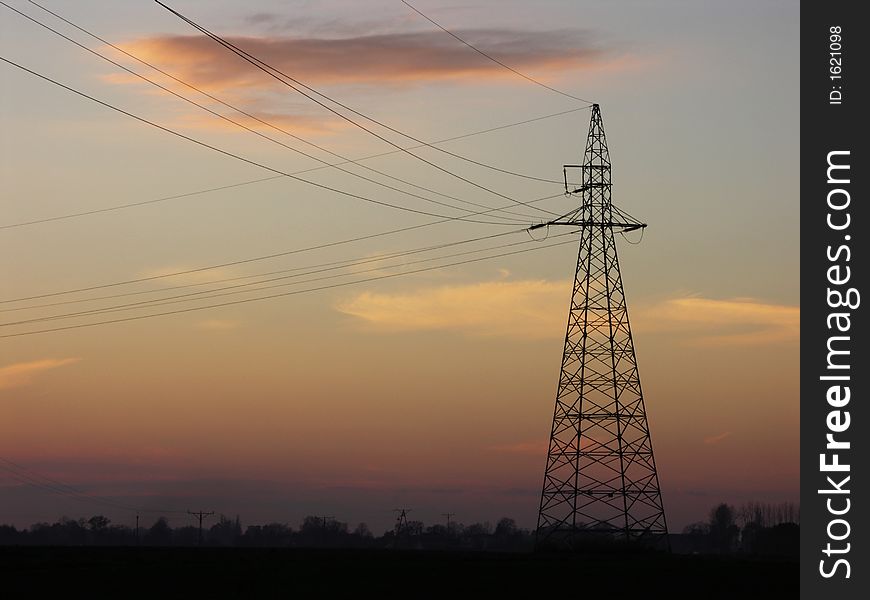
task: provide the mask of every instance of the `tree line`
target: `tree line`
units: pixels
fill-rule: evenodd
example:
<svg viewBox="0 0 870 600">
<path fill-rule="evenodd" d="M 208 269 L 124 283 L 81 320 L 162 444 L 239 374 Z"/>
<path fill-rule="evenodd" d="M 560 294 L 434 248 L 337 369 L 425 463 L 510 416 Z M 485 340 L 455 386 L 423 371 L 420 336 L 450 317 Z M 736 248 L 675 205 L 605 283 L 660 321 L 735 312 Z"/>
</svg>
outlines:
<svg viewBox="0 0 870 600">
<path fill-rule="evenodd" d="M 800 517 L 799 507 L 793 503 L 772 503 L 748 502 L 736 508 L 726 503 L 721 503 L 712 508 L 707 521 L 694 523 L 686 527 L 681 536 L 672 536 L 672 545 L 677 544 L 681 552 L 707 554 L 739 554 L 791 556 L 796 557 L 799 551 Z"/>
<path fill-rule="evenodd" d="M 296 529 L 285 523 L 276 522 L 243 527 L 239 517 L 220 516 L 202 531 L 195 525 L 171 527 L 165 516 L 138 530 L 127 525 L 113 523 L 102 514 L 88 518 L 72 519 L 64 517 L 53 523 L 41 522 L 20 530 L 10 525 L 0 525 L 0 545 L 69 546 L 196 546 L 200 544 L 213 547 L 382 548 L 482 550 L 524 552 L 534 549 L 534 531 L 518 527 L 514 519 L 503 517 L 494 526 L 489 522 L 465 524 L 455 522 L 427 526 L 419 520 L 402 521 L 377 537 L 364 522 L 351 529 L 347 523 L 328 517 L 306 516 Z M 671 549 L 677 553 L 796 556 L 798 552 L 800 511 L 795 504 L 749 502 L 736 508 L 723 502 L 711 508 L 708 520 L 690 524 L 679 534 L 670 536 Z"/>
<path fill-rule="evenodd" d="M 421 521 L 409 520 L 377 537 L 364 522 L 350 529 L 348 523 L 324 517 L 307 516 L 297 528 L 279 522 L 243 527 L 239 517 L 231 518 L 220 514 L 216 522 L 201 531 L 196 525 L 171 527 L 166 517 L 160 517 L 152 524 L 137 531 L 128 525 L 113 523 L 104 515 L 96 515 L 88 519 L 73 519 L 64 517 L 53 523 L 41 522 L 20 530 L 10 525 L 0 525 L 0 545 L 120 546 L 129 545 L 168 546 L 257 547 L 324 547 L 461 549 L 515 551 L 531 550 L 534 543 L 533 532 L 518 527 L 514 519 L 504 517 L 493 526 L 489 521 L 467 525 L 451 521 L 449 529 L 442 524 L 427 526 Z"/>
</svg>

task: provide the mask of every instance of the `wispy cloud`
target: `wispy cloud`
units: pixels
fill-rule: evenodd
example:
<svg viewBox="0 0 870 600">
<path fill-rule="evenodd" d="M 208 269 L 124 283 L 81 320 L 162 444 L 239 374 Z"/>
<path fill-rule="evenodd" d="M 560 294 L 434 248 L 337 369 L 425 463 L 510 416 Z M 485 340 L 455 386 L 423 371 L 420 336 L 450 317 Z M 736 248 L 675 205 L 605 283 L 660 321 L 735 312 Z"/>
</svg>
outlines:
<svg viewBox="0 0 870 600">
<path fill-rule="evenodd" d="M 706 437 L 704 440 L 704 444 L 711 445 L 717 444 L 730 437 L 732 432 L 728 431 L 712 436 Z"/>
<path fill-rule="evenodd" d="M 82 359 L 78 358 L 65 358 L 63 359 L 45 359 L 27 362 L 14 363 L 0 368 L 0 389 L 7 389 L 29 385 L 39 375 L 47 371 L 77 362 Z"/>
<path fill-rule="evenodd" d="M 639 329 L 650 331 L 669 331 L 675 334 L 689 336 L 693 343 L 704 345 L 758 345 L 798 341 L 800 332 L 800 309 L 796 306 L 766 303 L 752 298 L 712 299 L 694 296 L 669 299 L 641 309 L 635 321 Z"/>
<path fill-rule="evenodd" d="M 288 112 L 268 111 L 246 108 L 246 112 L 252 116 L 238 114 L 228 115 L 232 122 L 217 118 L 204 112 L 188 113 L 182 115 L 168 124 L 197 129 L 223 129 L 234 132 L 245 131 L 240 125 L 265 134 L 272 138 L 276 137 L 276 128 L 295 135 L 305 136 L 333 134 L 347 127 L 344 122 L 319 115 L 299 114 L 293 114 Z"/>
<path fill-rule="evenodd" d="M 186 106 L 177 106 L 176 110 L 161 118 L 161 124 L 169 127 L 202 130 L 223 130 L 231 132 L 244 132 L 246 127 L 274 138 L 282 133 L 300 136 L 315 136 L 332 135 L 347 128 L 346 122 L 322 112 L 315 114 L 310 111 L 308 106 L 298 102 L 288 102 L 282 97 L 264 97 L 255 89 L 245 89 L 243 94 L 237 89 L 223 91 L 221 99 L 244 111 L 245 115 L 222 106 L 209 107 L 225 118 Z M 167 91 L 148 86 L 142 80 L 127 73 L 112 73 L 100 77 L 105 82 L 118 85 L 141 85 L 143 93 L 174 100 L 173 96 Z M 162 81 L 161 85 L 181 96 L 191 97 L 191 89 L 172 81 Z"/>
<path fill-rule="evenodd" d="M 560 328 L 570 292 L 570 283 L 566 281 L 557 282 L 533 280 L 507 281 L 503 280 L 466 285 L 443 286 L 398 294 L 365 292 L 339 303 L 336 307 L 340 312 L 356 317 L 374 329 L 384 331 L 454 330 L 474 335 L 532 338 L 549 338 Z"/>
<path fill-rule="evenodd" d="M 227 37 L 229 41 L 269 64 L 302 81 L 318 83 L 404 83 L 450 79 L 473 80 L 514 77 L 511 73 L 462 46 L 442 33 L 427 32 L 360 35 L 338 38 L 316 37 L 299 38 L 276 35 L 257 37 Z M 464 38 L 489 51 L 514 68 L 530 70 L 543 78 L 548 72 L 587 68 L 605 68 L 611 65 L 621 65 L 624 58 L 605 51 L 585 31 L 567 30 L 534 32 L 492 28 L 460 32 Z M 139 39 L 122 44 L 125 50 L 164 67 L 189 82 L 212 89 L 274 87 L 277 83 L 204 36 L 165 35 Z"/>
<path fill-rule="evenodd" d="M 456 331 L 472 335 L 524 338 L 551 338 L 562 333 L 571 286 L 569 281 L 517 280 L 502 279 L 483 283 L 435 287 L 395 293 L 364 292 L 338 303 L 336 309 L 361 320 L 372 330 L 390 332 L 440 330 Z M 633 325 L 636 331 L 667 332 L 692 345 L 760 345 L 793 342 L 799 339 L 800 308 L 795 306 L 775 304 L 745 298 L 713 299 L 696 296 L 681 296 L 637 307 L 631 311 Z"/>
<path fill-rule="evenodd" d="M 450 82 L 467 85 L 497 82 L 525 85 L 516 75 L 463 46 L 439 30 L 409 33 L 384 32 L 368 27 L 342 27 L 336 22 L 328 32 L 318 28 L 305 34 L 288 35 L 273 14 L 254 14 L 248 23 L 267 31 L 259 36 L 227 36 L 227 40 L 299 81 L 316 86 L 342 84 L 379 89 L 387 86 L 404 88 L 432 82 Z M 296 135 L 311 136 L 331 135 L 346 126 L 343 121 L 322 111 L 300 95 L 289 94 L 285 86 L 206 37 L 193 35 L 161 35 L 129 40 L 118 45 L 127 52 L 156 65 L 175 76 Z M 578 71 L 620 71 L 644 67 L 650 59 L 608 46 L 590 31 L 571 29 L 536 31 L 491 28 L 460 31 L 462 36 L 518 70 L 530 73 L 544 82 Z M 167 125 L 224 130 L 235 125 L 178 104 Z M 111 84 L 138 86 L 146 94 L 167 95 L 128 73 L 115 73 L 102 77 Z M 161 78 L 160 84 L 187 97 L 192 91 L 170 78 Z M 269 128 L 252 119 L 234 114 L 226 115 L 255 129 Z"/>
</svg>

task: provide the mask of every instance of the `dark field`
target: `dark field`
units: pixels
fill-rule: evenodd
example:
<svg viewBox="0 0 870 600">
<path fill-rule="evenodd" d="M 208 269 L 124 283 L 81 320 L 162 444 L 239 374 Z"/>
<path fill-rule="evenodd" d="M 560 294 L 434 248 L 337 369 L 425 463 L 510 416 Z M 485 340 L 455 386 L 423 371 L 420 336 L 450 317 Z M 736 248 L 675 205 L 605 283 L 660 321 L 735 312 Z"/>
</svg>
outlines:
<svg viewBox="0 0 870 600">
<path fill-rule="evenodd" d="M 205 548 L 0 547 L 1 595 L 6 598 L 65 597 L 120 598 L 261 598 L 436 597 L 562 597 L 578 598 L 605 593 L 612 598 L 629 598 L 640 592 L 648 598 L 696 597 L 705 600 L 713 598 L 798 598 L 798 562 L 675 555 L 611 555 L 585 556 L 372 550 L 332 550 Z"/>
</svg>

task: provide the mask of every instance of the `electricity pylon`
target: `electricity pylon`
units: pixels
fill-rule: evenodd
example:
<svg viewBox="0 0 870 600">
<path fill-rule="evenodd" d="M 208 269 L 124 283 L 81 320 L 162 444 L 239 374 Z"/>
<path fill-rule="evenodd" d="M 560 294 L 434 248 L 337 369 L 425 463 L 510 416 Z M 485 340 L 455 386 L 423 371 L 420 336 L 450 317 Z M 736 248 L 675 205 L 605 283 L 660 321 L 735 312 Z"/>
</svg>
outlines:
<svg viewBox="0 0 870 600">
<path fill-rule="evenodd" d="M 203 528 L 202 523 L 204 518 L 213 515 L 215 511 L 201 511 L 195 512 L 188 510 L 187 513 L 194 516 L 198 518 L 199 525 L 198 530 L 198 543 L 201 547 L 203 540 Z"/>
<path fill-rule="evenodd" d="M 399 538 L 407 533 L 408 527 L 407 513 L 411 512 L 411 509 L 402 508 L 398 508 L 392 511 L 398 513 L 395 529 L 396 537 Z"/>
<path fill-rule="evenodd" d="M 617 255 L 615 234 L 643 229 L 646 225 L 611 204 L 611 163 L 598 104 L 593 105 L 583 164 L 564 167 L 566 192 L 581 197 L 580 206 L 568 214 L 532 228 L 561 225 L 579 228 L 580 245 L 543 486 L 536 535 L 536 546 L 576 548 L 590 542 L 609 540 L 637 541 L 657 547 L 667 547 L 667 528 Z M 580 171 L 580 186 L 568 183 L 568 172 Z"/>
</svg>

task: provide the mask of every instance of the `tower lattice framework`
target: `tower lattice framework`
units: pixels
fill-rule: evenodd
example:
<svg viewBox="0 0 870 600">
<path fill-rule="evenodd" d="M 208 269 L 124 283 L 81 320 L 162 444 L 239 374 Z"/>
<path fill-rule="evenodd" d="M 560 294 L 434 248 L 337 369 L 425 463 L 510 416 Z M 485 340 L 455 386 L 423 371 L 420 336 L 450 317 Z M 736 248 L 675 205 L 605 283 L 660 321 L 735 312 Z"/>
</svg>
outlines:
<svg viewBox="0 0 870 600">
<path fill-rule="evenodd" d="M 579 251 L 538 518 L 537 545 L 577 546 L 597 538 L 640 541 L 659 547 L 667 545 L 667 528 L 618 260 L 615 238 L 617 233 L 644 228 L 643 224 L 611 204 L 611 164 L 599 106 L 593 105 L 583 165 L 566 165 L 566 191 L 582 197 L 581 207 L 547 224 L 579 227 L 580 235 Z M 569 188 L 567 173 L 579 169 L 582 183 L 574 189 Z"/>
</svg>

